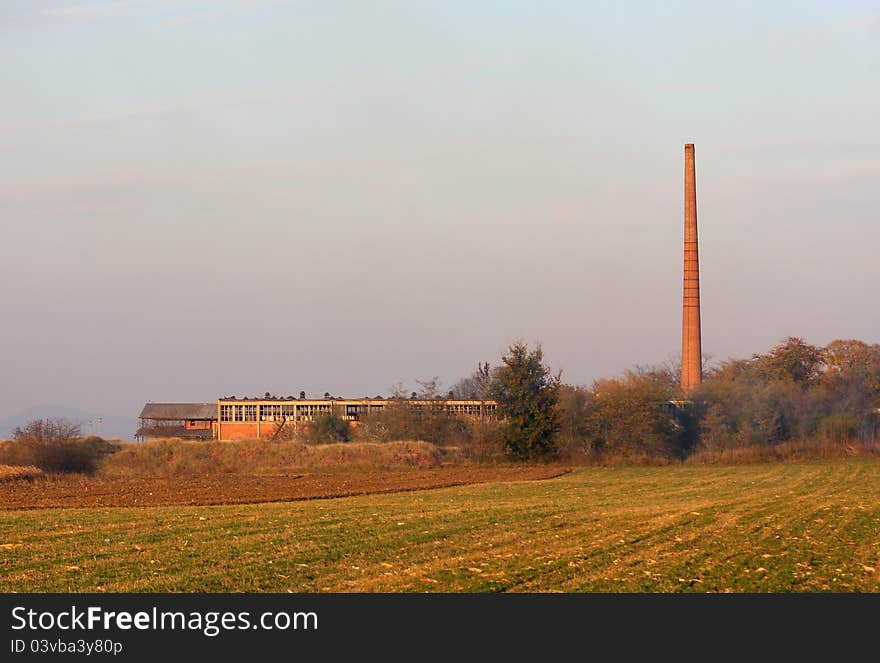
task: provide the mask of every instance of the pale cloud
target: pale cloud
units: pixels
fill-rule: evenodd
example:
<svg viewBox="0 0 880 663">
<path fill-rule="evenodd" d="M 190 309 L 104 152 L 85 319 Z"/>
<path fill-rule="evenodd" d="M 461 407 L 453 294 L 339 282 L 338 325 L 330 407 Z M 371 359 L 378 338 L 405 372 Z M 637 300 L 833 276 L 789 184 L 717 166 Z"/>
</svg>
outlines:
<svg viewBox="0 0 880 663">
<path fill-rule="evenodd" d="M 278 6 L 289 5 L 291 0 L 245 0 L 238 2 L 215 2 L 206 7 L 164 20 L 165 27 L 173 28 L 203 22 L 218 20 L 234 15 L 245 15 Z"/>
<path fill-rule="evenodd" d="M 786 28 L 769 33 L 768 37 L 772 39 L 775 45 L 791 45 L 814 40 L 850 36 L 860 33 L 880 33 L 880 13 L 870 13 L 854 16 L 844 20 L 810 24 L 792 25 Z"/>
<path fill-rule="evenodd" d="M 875 180 L 880 174 L 880 160 L 874 159 L 867 159 L 863 160 L 849 160 L 835 164 L 819 165 L 812 167 L 804 167 L 787 172 L 781 172 L 777 174 L 778 179 L 786 179 L 804 182 L 852 181 L 859 180 Z"/>
<path fill-rule="evenodd" d="M 117 0 L 112 2 L 89 3 L 48 9 L 44 9 L 40 13 L 43 17 L 67 21 L 92 20 L 107 18 L 149 4 L 149 0 Z"/>
<path fill-rule="evenodd" d="M 775 162 L 771 164 L 753 165 L 739 169 L 736 173 L 737 180 L 749 184 L 757 183 L 798 184 L 811 186 L 845 183 L 856 185 L 861 182 L 873 182 L 880 176 L 880 161 L 876 158 L 844 159 L 835 163 L 828 163 L 788 165 Z"/>
<path fill-rule="evenodd" d="M 112 0 L 114 1 L 84 3 L 40 10 L 39 15 L 44 19 L 72 22 L 79 21 L 93 21 L 134 14 L 143 17 L 162 21 L 166 27 L 173 27 L 206 21 L 221 19 L 231 15 L 240 15 L 252 13 L 276 6 L 289 4 L 291 0 Z"/>
<path fill-rule="evenodd" d="M 880 151 L 880 138 L 869 136 L 856 132 L 850 132 L 843 135 L 816 135 L 764 140 L 760 141 L 742 141 L 718 143 L 713 147 L 713 151 L 724 156 L 736 156 L 772 153 L 787 153 L 800 155 L 805 153 L 818 154 L 838 153 L 843 152 L 850 153 L 869 150 Z M 853 104 L 860 103 L 867 105 L 879 105 L 873 99 L 859 102 L 849 102 Z"/>
<path fill-rule="evenodd" d="M 164 191 L 191 187 L 194 181 L 224 185 L 231 180 L 241 180 L 249 176 L 258 178 L 262 183 L 288 181 L 290 170 L 296 168 L 297 164 L 289 159 L 265 159 L 233 164 L 191 164 L 176 166 L 166 164 L 156 165 L 131 163 L 117 164 L 112 167 L 61 175 L 0 180 L 0 201 L 8 202 L 33 200 L 67 205 L 71 197 L 101 197 L 113 191 Z"/>
<path fill-rule="evenodd" d="M 251 105 L 259 103 L 263 108 L 267 105 L 292 103 L 298 100 L 298 95 L 284 91 L 250 90 L 229 90 L 151 101 L 109 109 L 105 111 L 29 122 L 0 124 L 0 149 L 32 136 L 53 132 L 73 131 L 131 120 L 146 119 L 174 114 Z"/>
<path fill-rule="evenodd" d="M 192 111 L 206 106 L 210 101 L 206 98 L 193 97 L 144 103 L 95 113 L 19 123 L 0 125 L 0 150 L 10 149 L 15 146 L 38 136 L 44 136 L 49 133 L 77 131 L 101 126 L 109 123 L 161 116 L 176 113 Z"/>
<path fill-rule="evenodd" d="M 866 30 L 870 30 L 876 28 L 880 28 L 880 13 L 871 13 L 848 19 L 844 21 L 803 26 L 795 31 L 804 34 L 846 34 Z"/>
</svg>

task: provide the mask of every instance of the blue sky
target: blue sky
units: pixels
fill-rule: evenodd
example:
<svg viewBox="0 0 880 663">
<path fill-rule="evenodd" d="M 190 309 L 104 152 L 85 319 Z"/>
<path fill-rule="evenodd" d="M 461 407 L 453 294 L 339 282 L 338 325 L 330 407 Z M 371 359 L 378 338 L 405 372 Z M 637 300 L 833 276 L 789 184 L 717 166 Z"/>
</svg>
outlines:
<svg viewBox="0 0 880 663">
<path fill-rule="evenodd" d="M 679 348 L 683 144 L 696 143 L 702 273 L 704 350 L 717 359 L 763 351 L 788 334 L 821 344 L 842 336 L 880 342 L 878 186 L 880 179 L 880 4 L 865 2 L 312 2 L 208 0 L 4 0 L 0 5 L 0 301 L 3 309 L 0 416 L 43 403 L 60 403 L 106 415 L 135 413 L 146 400 L 199 400 L 260 392 L 366 395 L 436 375 L 448 386 L 483 360 L 496 361 L 511 340 L 542 340 L 548 361 L 573 384 L 676 357 Z"/>
</svg>

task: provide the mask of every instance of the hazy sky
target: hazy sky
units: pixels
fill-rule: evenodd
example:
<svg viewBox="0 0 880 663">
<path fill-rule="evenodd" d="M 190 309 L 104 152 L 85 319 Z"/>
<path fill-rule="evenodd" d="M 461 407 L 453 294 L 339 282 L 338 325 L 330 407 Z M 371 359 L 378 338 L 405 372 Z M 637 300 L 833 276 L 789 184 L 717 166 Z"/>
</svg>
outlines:
<svg viewBox="0 0 880 663">
<path fill-rule="evenodd" d="M 39 404 L 58 403 L 105 415 L 136 415 L 145 401 L 205 400 L 262 393 L 363 396 L 436 375 L 448 386 L 483 360 L 496 361 L 513 339 L 542 340 L 548 362 L 571 384 L 678 357 L 680 339 L 683 144 L 696 143 L 705 351 L 718 359 L 764 351 L 789 334 L 819 345 L 840 337 L 880 342 L 880 6 L 875 2 L 631 2 L 168 0 L 0 0 L 0 417 Z"/>
</svg>

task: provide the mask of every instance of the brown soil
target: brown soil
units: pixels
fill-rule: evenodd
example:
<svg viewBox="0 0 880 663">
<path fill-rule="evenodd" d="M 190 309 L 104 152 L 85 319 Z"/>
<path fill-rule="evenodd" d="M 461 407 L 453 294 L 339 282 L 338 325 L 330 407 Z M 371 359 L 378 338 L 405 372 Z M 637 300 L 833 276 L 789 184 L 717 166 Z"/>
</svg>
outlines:
<svg viewBox="0 0 880 663">
<path fill-rule="evenodd" d="M 444 466 L 428 469 L 405 469 L 383 470 L 345 469 L 278 476 L 247 476 L 233 475 L 169 479 L 165 478 L 122 478 L 112 479 L 71 475 L 56 475 L 30 481 L 0 482 L 0 510 L 44 508 L 107 507 L 141 507 L 251 503 L 305 500 L 379 493 L 410 491 L 485 482 L 534 480 L 551 478 L 566 473 L 568 469 L 558 466 Z"/>
</svg>

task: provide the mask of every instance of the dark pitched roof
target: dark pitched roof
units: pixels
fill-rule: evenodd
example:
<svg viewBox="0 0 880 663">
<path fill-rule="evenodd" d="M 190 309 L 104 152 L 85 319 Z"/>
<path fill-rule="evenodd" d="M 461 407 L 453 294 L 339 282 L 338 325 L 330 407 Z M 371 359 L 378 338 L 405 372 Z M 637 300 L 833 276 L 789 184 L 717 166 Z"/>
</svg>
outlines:
<svg viewBox="0 0 880 663">
<path fill-rule="evenodd" d="M 217 420 L 217 403 L 147 403 L 138 417 L 142 419 L 191 420 Z"/>
</svg>

